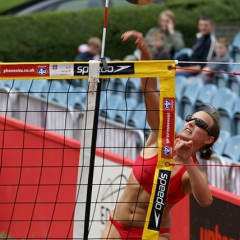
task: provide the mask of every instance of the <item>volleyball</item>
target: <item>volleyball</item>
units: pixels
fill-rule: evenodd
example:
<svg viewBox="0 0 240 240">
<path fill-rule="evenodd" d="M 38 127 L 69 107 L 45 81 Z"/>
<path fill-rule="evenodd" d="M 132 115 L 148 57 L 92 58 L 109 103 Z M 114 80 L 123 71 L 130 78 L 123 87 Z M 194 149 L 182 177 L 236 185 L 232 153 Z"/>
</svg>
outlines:
<svg viewBox="0 0 240 240">
<path fill-rule="evenodd" d="M 125 0 L 128 2 L 132 4 L 139 5 L 146 5 L 150 3 L 154 2 L 154 0 Z"/>
</svg>

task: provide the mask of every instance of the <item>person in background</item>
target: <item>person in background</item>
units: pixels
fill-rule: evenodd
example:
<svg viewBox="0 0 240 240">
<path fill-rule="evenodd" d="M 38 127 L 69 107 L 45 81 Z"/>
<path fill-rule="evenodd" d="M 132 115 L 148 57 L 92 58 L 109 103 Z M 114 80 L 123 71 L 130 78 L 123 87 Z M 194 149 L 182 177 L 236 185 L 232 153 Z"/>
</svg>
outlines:
<svg viewBox="0 0 240 240">
<path fill-rule="evenodd" d="M 154 33 L 159 32 L 164 33 L 165 37 L 165 46 L 166 50 L 170 53 L 171 57 L 173 57 L 175 52 L 176 52 L 185 47 L 184 39 L 183 38 L 183 34 L 175 29 L 175 23 L 176 21 L 175 16 L 173 12 L 169 10 L 165 10 L 159 14 L 158 22 L 158 26 L 152 28 L 147 32 L 145 36 L 145 40 L 151 52 L 153 47 L 152 44 L 151 37 Z"/>
<path fill-rule="evenodd" d="M 155 32 L 151 37 L 152 50 L 151 55 L 152 60 L 170 60 L 171 58 L 171 56 L 167 50 L 166 51 L 165 44 L 165 38 L 164 34 L 159 32 Z"/>
<path fill-rule="evenodd" d="M 195 70 L 200 70 L 204 68 L 207 64 L 202 62 L 209 62 L 213 56 L 216 39 L 214 32 L 214 24 L 212 18 L 207 16 L 204 16 L 199 19 L 198 24 L 199 33 L 197 33 L 196 38 L 193 44 L 192 49 L 192 54 L 190 57 L 186 54 L 181 54 L 177 59 L 177 60 L 182 61 L 197 62 L 201 62 L 202 63 L 195 63 L 193 64 L 189 63 L 179 64 L 180 67 L 183 67 L 183 69 L 177 69 L 177 75 L 183 75 L 187 77 L 193 76 L 199 73 Z M 188 68 L 187 70 L 184 68 Z"/>
<path fill-rule="evenodd" d="M 214 51 L 215 55 L 210 61 L 203 69 L 203 72 L 199 73 L 198 75 L 193 77 L 189 77 L 187 80 L 187 83 L 190 83 L 194 81 L 199 81 L 205 83 L 203 84 L 212 83 L 214 73 L 210 71 L 227 71 L 228 67 L 228 64 L 220 64 L 229 62 L 229 49 L 228 47 L 229 45 L 226 39 L 224 38 L 218 38 L 216 43 Z M 206 72 L 204 71 L 205 69 L 206 71 Z"/>
<path fill-rule="evenodd" d="M 86 61 L 99 59 L 100 55 L 101 49 L 102 44 L 100 39 L 97 37 L 92 37 L 88 39 L 87 46 L 81 47 L 84 49 L 82 52 L 80 47 L 80 53 L 76 56 L 75 61 L 78 62 L 86 62 Z"/>
</svg>

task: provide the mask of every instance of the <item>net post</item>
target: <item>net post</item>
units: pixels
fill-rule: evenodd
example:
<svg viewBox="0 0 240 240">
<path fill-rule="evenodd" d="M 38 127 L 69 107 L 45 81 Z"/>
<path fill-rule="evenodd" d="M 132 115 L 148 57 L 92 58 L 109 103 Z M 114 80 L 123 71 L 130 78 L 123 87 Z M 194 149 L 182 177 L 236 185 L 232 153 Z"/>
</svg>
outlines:
<svg viewBox="0 0 240 240">
<path fill-rule="evenodd" d="M 96 60 L 89 60 L 89 75 L 88 82 L 89 82 L 87 98 L 85 103 L 86 107 L 86 113 L 85 111 L 82 127 L 83 132 L 82 133 L 79 160 L 78 174 L 76 194 L 76 203 L 74 216 L 73 239 L 85 239 L 87 233 L 88 235 L 88 226 L 89 222 L 85 218 L 90 215 L 89 207 L 90 201 L 89 204 L 87 200 L 89 197 L 89 179 L 90 175 L 93 175 L 93 169 L 91 169 L 92 153 L 92 139 L 94 127 L 95 108 L 96 106 L 97 86 L 99 81 L 100 67 L 100 61 Z M 90 195 L 91 198 L 91 192 Z"/>
</svg>

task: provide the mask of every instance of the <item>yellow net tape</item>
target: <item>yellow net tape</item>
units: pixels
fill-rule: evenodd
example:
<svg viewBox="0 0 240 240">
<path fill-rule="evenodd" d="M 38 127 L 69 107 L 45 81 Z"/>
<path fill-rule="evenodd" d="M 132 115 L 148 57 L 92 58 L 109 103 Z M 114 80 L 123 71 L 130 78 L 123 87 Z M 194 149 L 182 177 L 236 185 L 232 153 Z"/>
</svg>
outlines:
<svg viewBox="0 0 240 240">
<path fill-rule="evenodd" d="M 160 120 L 158 140 L 158 162 L 155 170 L 154 181 L 153 185 L 147 214 L 143 232 L 142 239 L 147 240 L 152 239 L 150 240 L 158 239 L 161 223 L 162 216 L 164 211 L 165 204 L 172 167 L 170 164 L 172 163 L 173 151 L 175 135 L 175 80 L 175 71 L 171 70 L 169 66 L 174 66 L 164 62 L 161 66 L 161 72 L 159 76 L 160 80 L 160 107 L 159 105 L 160 113 Z"/>
</svg>

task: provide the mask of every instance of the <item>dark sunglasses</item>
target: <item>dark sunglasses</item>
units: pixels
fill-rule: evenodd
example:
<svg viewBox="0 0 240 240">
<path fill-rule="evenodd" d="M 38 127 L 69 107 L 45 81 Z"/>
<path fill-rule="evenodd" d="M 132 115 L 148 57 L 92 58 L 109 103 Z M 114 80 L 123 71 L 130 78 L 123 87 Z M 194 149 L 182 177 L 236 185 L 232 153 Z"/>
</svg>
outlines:
<svg viewBox="0 0 240 240">
<path fill-rule="evenodd" d="M 201 119 L 197 118 L 196 118 L 192 115 L 188 115 L 185 120 L 187 122 L 189 122 L 195 120 L 196 127 L 197 125 L 198 127 L 203 129 L 207 131 L 210 136 L 212 135 L 211 132 L 210 128 L 209 127 L 206 122 Z"/>
</svg>

